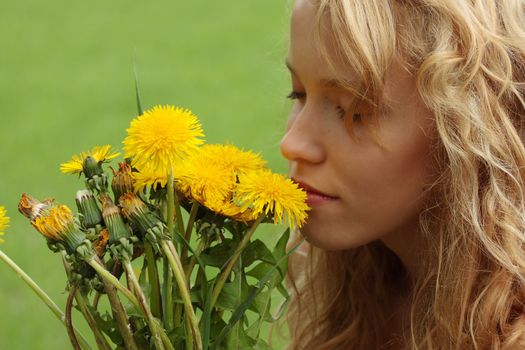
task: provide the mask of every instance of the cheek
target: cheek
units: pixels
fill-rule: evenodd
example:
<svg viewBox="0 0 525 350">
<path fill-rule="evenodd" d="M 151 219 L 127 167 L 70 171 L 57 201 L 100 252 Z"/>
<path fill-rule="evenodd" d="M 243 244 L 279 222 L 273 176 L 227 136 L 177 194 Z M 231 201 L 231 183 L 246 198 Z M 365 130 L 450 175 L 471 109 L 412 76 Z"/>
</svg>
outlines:
<svg viewBox="0 0 525 350">
<path fill-rule="evenodd" d="M 426 197 L 425 189 L 433 180 L 434 174 L 431 150 L 431 140 L 428 133 L 423 132 L 420 126 L 412 124 L 413 128 L 408 125 L 393 131 L 390 137 L 384 137 L 386 150 L 377 149 L 371 150 L 356 160 L 352 167 L 354 171 L 348 170 L 353 182 L 349 184 L 352 195 L 351 203 L 355 210 L 358 221 L 369 227 L 371 231 L 375 231 L 375 235 L 380 235 L 396 229 L 417 218 Z"/>
</svg>

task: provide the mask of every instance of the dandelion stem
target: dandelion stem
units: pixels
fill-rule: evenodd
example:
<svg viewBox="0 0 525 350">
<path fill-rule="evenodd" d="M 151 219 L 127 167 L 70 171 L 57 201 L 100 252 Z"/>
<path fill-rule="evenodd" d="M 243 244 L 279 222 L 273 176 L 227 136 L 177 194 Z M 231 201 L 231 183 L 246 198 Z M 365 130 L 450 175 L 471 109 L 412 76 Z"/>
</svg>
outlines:
<svg viewBox="0 0 525 350">
<path fill-rule="evenodd" d="M 194 223 L 199 208 L 199 204 L 195 201 L 192 205 L 186 229 L 184 236 L 184 239 L 189 243 L 190 241 Z M 183 245 L 182 247 L 181 254 L 181 261 L 185 261 L 188 253 L 187 247 Z M 188 282 L 189 284 L 189 280 L 188 278 Z"/>
<path fill-rule="evenodd" d="M 91 312 L 87 306 L 86 296 L 80 292 L 75 293 L 75 299 L 79 307 L 81 312 L 84 316 L 95 337 L 97 345 L 100 350 L 112 350 L 107 340 L 104 335 L 99 328 Z"/>
<path fill-rule="evenodd" d="M 72 320 L 72 316 L 71 314 L 74 297 L 78 288 L 77 286 L 72 286 L 67 299 L 65 313 L 66 329 L 72 345 L 74 350 L 81 350 L 81 348 L 77 338 L 74 331 Z"/>
<path fill-rule="evenodd" d="M 75 298 L 82 314 L 87 322 L 95 337 L 96 343 L 99 350 L 112 350 L 110 346 L 105 337 L 100 330 L 91 312 L 87 306 L 87 297 L 79 291 L 76 291 Z M 66 274 L 69 280 L 71 276 L 71 267 L 66 258 L 67 254 L 64 250 L 61 250 L 62 261 L 65 269 Z M 101 294 L 97 292 L 95 298 L 94 307 L 95 311 L 97 304 Z"/>
<path fill-rule="evenodd" d="M 243 238 L 239 245 L 230 259 L 229 259 L 227 264 L 218 277 L 214 288 L 212 292 L 211 301 L 211 307 L 213 308 L 227 279 L 230 274 L 233 267 L 240 256 L 242 252 L 249 242 L 254 233 L 255 233 L 256 229 L 263 219 L 265 215 L 263 213 L 252 225 L 246 233 Z"/>
<path fill-rule="evenodd" d="M 185 270 L 186 279 L 189 281 L 194 267 L 196 263 L 196 257 L 192 256 L 188 265 Z M 201 238 L 197 247 L 196 254 L 199 255 L 207 248 L 208 242 L 207 238 L 205 236 L 201 236 Z"/>
<path fill-rule="evenodd" d="M 145 252 L 145 257 L 147 265 L 148 277 L 149 282 L 151 286 L 150 298 L 152 306 L 151 309 L 154 316 L 158 318 L 162 318 L 162 307 L 160 289 L 160 285 L 157 266 L 156 259 L 153 249 L 151 244 L 147 240 L 144 242 Z"/>
<path fill-rule="evenodd" d="M 105 280 L 112 285 L 119 291 L 124 294 L 131 303 L 139 310 L 141 309 L 138 301 L 129 289 L 122 285 L 119 280 L 103 267 L 100 262 L 95 261 L 95 259 L 85 261 L 92 267 L 93 267 L 103 280 Z"/>
<path fill-rule="evenodd" d="M 189 319 L 189 322 L 191 326 L 191 330 L 195 344 L 195 348 L 198 350 L 202 350 L 202 341 L 197 319 L 192 305 L 189 291 L 180 259 L 173 244 L 170 240 L 162 240 L 160 244 L 167 257 L 174 274 L 181 296 L 183 302 L 186 315 Z"/>
<path fill-rule="evenodd" d="M 160 335 L 161 330 L 158 326 L 154 317 L 152 314 L 142 290 L 134 272 L 131 263 L 128 261 L 122 261 L 127 276 L 130 283 L 134 290 L 138 300 L 141 307 L 141 310 L 145 316 L 149 327 L 151 331 L 153 339 L 156 349 L 161 350 L 165 349 L 162 343 Z"/>
<path fill-rule="evenodd" d="M 173 323 L 173 312 L 172 291 L 173 287 L 172 283 L 172 273 L 170 268 L 168 259 L 165 257 L 163 258 L 164 292 L 164 321 L 166 329 L 170 331 L 174 328 Z M 179 325 L 176 322 L 175 327 Z"/>
<path fill-rule="evenodd" d="M 1 250 L 0 251 L 0 259 L 14 271 L 33 291 L 45 304 L 58 319 L 65 325 L 65 315 L 60 309 L 44 291 L 27 275 L 23 269 L 22 269 Z M 84 350 L 89 350 L 93 350 L 92 349 L 86 340 L 79 331 L 75 327 L 75 332 L 78 336 L 80 344 Z"/>
<path fill-rule="evenodd" d="M 119 299 L 115 289 L 117 289 L 123 293 L 139 311 L 140 307 L 134 295 L 125 287 L 110 273 L 103 267 L 103 263 L 99 259 L 95 257 L 86 261 L 89 265 L 93 267 L 100 277 L 109 300 L 115 321 L 125 344 L 127 350 L 139 350 L 134 339 L 129 326 L 127 313 Z"/>
<path fill-rule="evenodd" d="M 164 276 L 165 307 L 165 322 L 167 330 L 173 330 L 173 325 L 178 328 L 179 324 L 179 320 L 174 318 L 172 302 L 173 285 L 172 276 L 169 268 L 168 267 L 170 262 L 165 260 L 164 269 L 165 267 Z M 174 209 L 175 203 L 173 170 L 171 169 L 168 175 L 167 190 L 167 215 L 166 219 L 168 234 L 170 238 L 174 233 Z"/>
</svg>

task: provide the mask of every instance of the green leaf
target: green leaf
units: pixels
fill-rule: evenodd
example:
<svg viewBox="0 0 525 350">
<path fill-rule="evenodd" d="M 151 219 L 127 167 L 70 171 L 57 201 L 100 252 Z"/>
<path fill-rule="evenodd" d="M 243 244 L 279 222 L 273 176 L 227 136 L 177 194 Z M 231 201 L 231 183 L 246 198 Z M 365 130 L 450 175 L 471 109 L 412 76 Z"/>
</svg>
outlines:
<svg viewBox="0 0 525 350">
<path fill-rule="evenodd" d="M 136 101 L 137 107 L 137 111 L 139 116 L 143 114 L 143 110 L 142 108 L 140 94 L 139 90 L 138 75 L 138 67 L 136 62 L 134 58 L 134 73 L 135 87 Z"/>
<path fill-rule="evenodd" d="M 214 344 L 215 348 L 220 345 L 225 338 L 228 334 L 230 330 L 238 321 L 242 319 L 246 311 L 254 301 L 257 295 L 260 293 L 272 276 L 273 273 L 281 266 L 282 262 L 288 258 L 288 256 L 292 254 L 304 242 L 304 238 L 287 253 L 277 261 L 277 264 L 257 283 L 256 287 L 250 289 L 247 298 L 243 298 L 243 302 L 237 308 L 233 313 L 229 321 L 227 326 L 223 328 L 221 332 L 216 339 Z"/>
<path fill-rule="evenodd" d="M 271 252 L 264 243 L 260 240 L 254 240 L 248 244 L 242 254 L 245 268 L 249 266 L 254 262 L 258 260 L 264 261 L 274 265 L 275 261 L 274 257 Z"/>
<path fill-rule="evenodd" d="M 221 243 L 209 248 L 208 248 L 201 253 L 200 257 L 205 265 L 220 268 L 222 268 L 233 254 L 235 250 L 236 245 L 232 239 L 226 239 Z"/>
<path fill-rule="evenodd" d="M 257 342 L 252 348 L 252 350 L 272 350 L 272 349 L 269 344 L 268 344 L 263 340 L 259 338 L 258 340 L 257 338 Z"/>
</svg>

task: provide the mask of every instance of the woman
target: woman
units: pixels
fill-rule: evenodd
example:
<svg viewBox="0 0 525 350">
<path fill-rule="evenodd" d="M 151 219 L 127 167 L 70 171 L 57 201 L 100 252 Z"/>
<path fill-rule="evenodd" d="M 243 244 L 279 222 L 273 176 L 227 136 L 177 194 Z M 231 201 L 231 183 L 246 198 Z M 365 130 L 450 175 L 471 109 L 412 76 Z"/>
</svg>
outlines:
<svg viewBox="0 0 525 350">
<path fill-rule="evenodd" d="M 286 61 L 291 73 L 293 106 L 281 147 L 283 155 L 290 161 L 291 175 L 308 193 L 308 203 L 312 207 L 307 224 L 300 232 L 309 243 L 291 257 L 289 270 L 293 296 L 288 320 L 294 349 L 525 349 L 525 153 L 522 121 L 525 117 L 525 5 L 523 0 L 296 0 L 292 15 L 290 50 Z"/>
</svg>

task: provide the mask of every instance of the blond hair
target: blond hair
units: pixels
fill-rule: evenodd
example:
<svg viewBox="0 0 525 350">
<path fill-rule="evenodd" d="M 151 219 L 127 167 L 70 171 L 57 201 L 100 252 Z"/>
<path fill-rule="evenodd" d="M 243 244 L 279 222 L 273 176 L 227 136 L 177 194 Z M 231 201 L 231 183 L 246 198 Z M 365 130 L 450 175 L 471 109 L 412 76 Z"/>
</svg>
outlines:
<svg viewBox="0 0 525 350">
<path fill-rule="evenodd" d="M 330 64 L 341 61 L 353 69 L 376 101 L 380 101 L 385 82 L 385 73 L 395 57 L 402 57 L 405 66 L 416 78 L 419 96 L 434 115 L 437 137 L 434 155 L 439 165 L 437 181 L 433 185 L 434 200 L 420 214 L 420 231 L 427 244 L 424 249 L 420 275 L 413 278 L 410 296 L 410 325 L 401 342 L 407 349 L 525 349 L 525 150 L 523 141 L 525 110 L 525 5 L 523 0 L 311 0 L 316 5 L 319 33 L 328 26 L 332 41 L 328 42 L 325 35 L 317 35 L 318 45 Z M 309 246 L 304 257 L 296 254 L 290 259 L 289 277 L 294 287 L 288 317 L 291 335 L 290 349 L 378 349 L 381 330 L 389 326 L 384 310 L 395 301 L 393 295 L 407 287 L 407 276 L 399 259 L 378 240 L 353 250 L 330 252 Z"/>
</svg>

